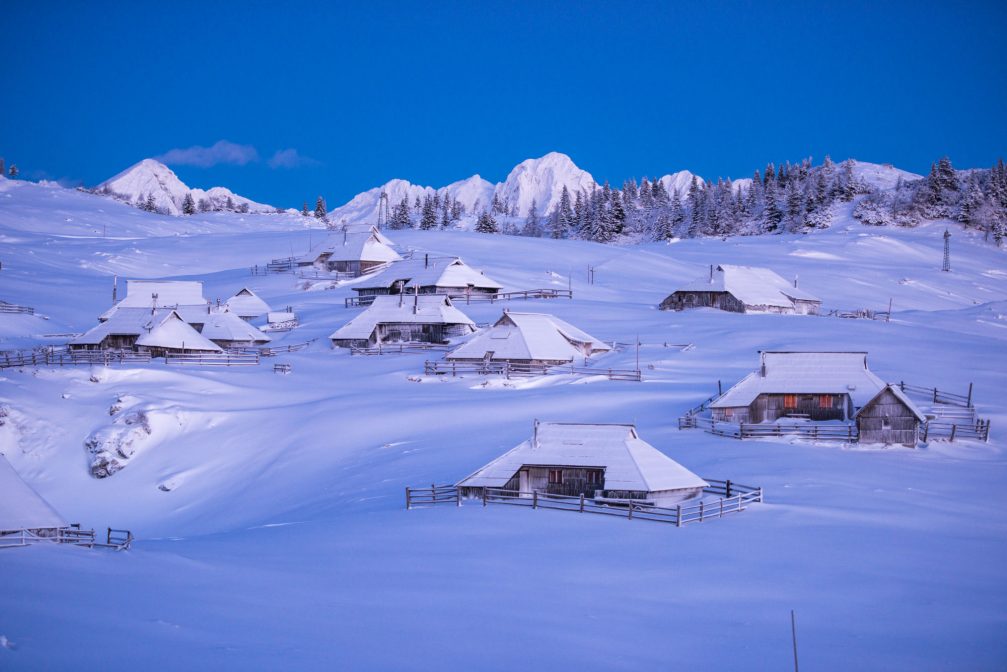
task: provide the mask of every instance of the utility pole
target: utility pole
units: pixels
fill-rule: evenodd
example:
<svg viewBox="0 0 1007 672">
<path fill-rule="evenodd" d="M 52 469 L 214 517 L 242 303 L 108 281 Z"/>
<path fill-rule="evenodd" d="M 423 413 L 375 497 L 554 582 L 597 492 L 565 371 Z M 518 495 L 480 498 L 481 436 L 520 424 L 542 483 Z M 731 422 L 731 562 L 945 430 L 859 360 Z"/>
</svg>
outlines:
<svg viewBox="0 0 1007 672">
<path fill-rule="evenodd" d="M 944 253 L 942 271 L 945 272 L 950 272 L 950 239 L 951 235 L 947 229 L 946 229 L 943 236 L 944 238 Z"/>
</svg>

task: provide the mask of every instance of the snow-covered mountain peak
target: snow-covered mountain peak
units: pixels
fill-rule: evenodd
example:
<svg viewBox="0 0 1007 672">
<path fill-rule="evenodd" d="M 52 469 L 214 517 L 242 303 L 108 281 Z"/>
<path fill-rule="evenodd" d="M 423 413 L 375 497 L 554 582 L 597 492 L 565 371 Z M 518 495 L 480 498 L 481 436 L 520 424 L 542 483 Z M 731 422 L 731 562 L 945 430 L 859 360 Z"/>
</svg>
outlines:
<svg viewBox="0 0 1007 672">
<path fill-rule="evenodd" d="M 854 176 L 871 187 L 882 189 L 890 189 L 896 186 L 900 178 L 905 182 L 921 179 L 922 176 L 897 168 L 890 164 L 881 164 L 852 160 L 853 164 L 852 168 Z"/>
<path fill-rule="evenodd" d="M 577 191 L 590 191 L 598 185 L 590 174 L 576 166 L 569 156 L 558 152 L 550 152 L 542 157 L 523 161 L 514 168 L 503 183 L 496 188 L 496 196 L 511 210 L 516 204 L 519 215 L 523 216 L 527 214 L 534 199 L 540 214 L 552 211 L 559 203 L 564 185 L 568 190 L 572 198 Z"/>
<path fill-rule="evenodd" d="M 134 203 L 152 196 L 157 210 L 172 215 L 182 215 L 182 205 L 186 195 L 190 193 L 196 203 L 204 199 L 208 207 L 213 209 L 236 208 L 247 205 L 249 212 L 272 212 L 276 210 L 271 206 L 255 202 L 239 195 L 224 187 L 213 187 L 208 190 L 192 189 L 179 179 L 175 173 L 166 165 L 152 158 L 146 158 L 98 185 L 96 190 L 101 193 L 109 193 L 121 199 Z"/>
</svg>

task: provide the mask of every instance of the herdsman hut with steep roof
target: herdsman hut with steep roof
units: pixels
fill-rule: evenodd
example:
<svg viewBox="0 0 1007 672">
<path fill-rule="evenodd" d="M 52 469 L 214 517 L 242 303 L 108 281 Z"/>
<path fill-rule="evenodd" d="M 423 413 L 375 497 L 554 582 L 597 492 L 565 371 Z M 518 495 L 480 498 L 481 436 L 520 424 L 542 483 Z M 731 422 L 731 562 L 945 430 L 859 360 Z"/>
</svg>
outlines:
<svg viewBox="0 0 1007 672">
<path fill-rule="evenodd" d="M 365 232 L 349 232 L 345 230 L 330 235 L 306 254 L 295 261 L 299 267 L 312 266 L 330 271 L 350 274 L 357 277 L 391 262 L 401 260 L 401 256 L 391 247 L 392 242 L 375 229 L 371 229 Z"/>
<path fill-rule="evenodd" d="M 479 271 L 469 266 L 458 257 L 434 257 L 425 256 L 421 259 L 412 259 L 397 261 L 367 281 L 353 287 L 362 302 L 367 302 L 371 296 L 386 295 L 396 295 L 401 293 L 442 294 L 455 298 L 460 298 L 471 294 L 492 295 L 498 294 L 502 286 Z"/>
<path fill-rule="evenodd" d="M 233 313 L 242 319 L 248 321 L 259 318 L 266 314 L 271 310 L 268 304 L 249 288 L 244 287 L 225 302 L 226 307 Z"/>
<path fill-rule="evenodd" d="M 571 363 L 577 358 L 587 358 L 593 355 L 610 351 L 611 347 L 597 338 L 550 314 L 513 312 L 505 311 L 500 319 L 490 328 L 477 335 L 447 355 L 446 360 L 457 362 L 504 362 L 526 364 L 560 364 Z"/>
<path fill-rule="evenodd" d="M 529 498 L 534 492 L 572 496 L 582 495 L 600 502 L 651 504 L 657 506 L 670 506 L 701 495 L 708 484 L 701 478 L 642 440 L 633 425 L 610 424 L 536 423 L 531 437 L 456 484 L 464 496 L 479 497 L 485 488 L 518 491 Z"/>
<path fill-rule="evenodd" d="M 451 303 L 449 296 L 414 294 L 410 296 L 400 294 L 396 296 L 377 296 L 369 307 L 331 335 L 330 339 L 335 347 L 369 347 L 385 343 L 418 342 L 444 344 L 451 338 L 471 334 L 475 329 L 475 323 Z"/>
<path fill-rule="evenodd" d="M 169 310 L 166 315 L 153 322 L 149 329 L 138 337 L 135 344 L 140 351 L 149 351 L 154 358 L 172 354 L 218 353 L 222 351 L 221 347 L 211 341 L 195 330 L 192 326 L 182 319 L 176 310 Z"/>
<path fill-rule="evenodd" d="M 710 404 L 714 421 L 745 423 L 774 422 L 783 418 L 804 419 L 812 421 L 856 421 L 860 441 L 871 443 L 899 443 L 911 446 L 916 444 L 919 426 L 926 418 L 911 400 L 897 387 L 886 384 L 867 367 L 867 352 L 760 352 L 760 368 L 747 376 Z"/>
<path fill-rule="evenodd" d="M 792 285 L 776 273 L 766 268 L 725 265 L 711 266 L 709 274 L 699 278 L 676 290 L 659 305 L 662 310 L 681 310 L 689 308 L 712 307 L 727 311 L 744 313 L 749 312 L 812 315 L 819 314 L 821 300 L 796 286 L 796 280 Z"/>
</svg>

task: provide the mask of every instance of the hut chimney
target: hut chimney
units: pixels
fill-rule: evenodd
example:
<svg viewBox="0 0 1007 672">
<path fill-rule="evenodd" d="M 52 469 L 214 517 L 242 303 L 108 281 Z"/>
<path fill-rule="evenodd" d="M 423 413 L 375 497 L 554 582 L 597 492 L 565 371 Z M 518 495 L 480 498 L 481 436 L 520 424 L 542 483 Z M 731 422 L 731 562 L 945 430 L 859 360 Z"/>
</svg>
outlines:
<svg viewBox="0 0 1007 672">
<path fill-rule="evenodd" d="M 418 314 L 418 302 L 419 286 L 415 287 L 414 298 L 413 314 Z"/>
<path fill-rule="evenodd" d="M 761 377 L 766 377 L 766 372 L 765 353 L 760 351 L 760 363 L 761 361 L 760 369 L 760 373 Z"/>
<path fill-rule="evenodd" d="M 424 268 L 428 268 L 429 266 L 429 253 L 425 253 L 424 258 Z"/>
<path fill-rule="evenodd" d="M 112 302 L 114 305 L 117 301 L 117 275 L 114 275 L 113 286 L 112 298 Z"/>
<path fill-rule="evenodd" d="M 401 308 L 403 305 L 403 292 L 400 291 L 399 294 L 399 307 Z"/>
<path fill-rule="evenodd" d="M 538 449 L 539 445 L 538 436 L 539 424 L 539 420 L 536 418 L 533 425 L 533 432 L 532 449 Z"/>
<path fill-rule="evenodd" d="M 794 288 L 798 288 L 798 275 L 795 274 L 794 283 L 793 282 Z"/>
<path fill-rule="evenodd" d="M 156 313 L 158 295 L 157 293 L 152 293 L 152 314 Z"/>
<path fill-rule="evenodd" d="M 713 264 L 710 264 L 709 269 L 709 283 L 712 284 L 714 280 L 714 269 Z"/>
</svg>

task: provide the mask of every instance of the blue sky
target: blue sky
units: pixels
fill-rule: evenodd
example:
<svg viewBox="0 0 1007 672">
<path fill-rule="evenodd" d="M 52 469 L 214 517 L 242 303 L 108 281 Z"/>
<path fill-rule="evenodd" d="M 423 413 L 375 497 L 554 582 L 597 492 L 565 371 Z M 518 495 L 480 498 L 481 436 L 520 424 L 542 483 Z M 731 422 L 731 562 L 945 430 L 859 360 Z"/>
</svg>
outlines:
<svg viewBox="0 0 1007 672">
<path fill-rule="evenodd" d="M 0 156 L 18 163 L 26 175 L 95 184 L 147 156 L 164 156 L 182 179 L 195 188 L 222 185 L 260 201 L 293 207 L 322 193 L 332 207 L 395 176 L 438 187 L 478 172 L 491 181 L 502 181 L 516 162 L 554 150 L 564 152 L 600 181 L 689 170 L 706 177 L 745 177 L 769 161 L 857 157 L 924 173 L 935 158 L 948 153 L 957 167 L 986 167 L 1007 152 L 1007 68 L 1002 49 L 1007 20 L 1007 2 L 904 3 L 612 2 L 355 2 L 333 7 L 297 2 L 181 2 L 166 3 L 7 2 L 0 9 L 3 61 L 0 71 Z"/>
</svg>

